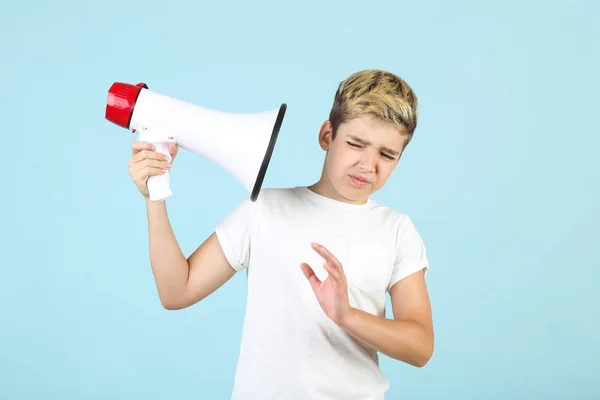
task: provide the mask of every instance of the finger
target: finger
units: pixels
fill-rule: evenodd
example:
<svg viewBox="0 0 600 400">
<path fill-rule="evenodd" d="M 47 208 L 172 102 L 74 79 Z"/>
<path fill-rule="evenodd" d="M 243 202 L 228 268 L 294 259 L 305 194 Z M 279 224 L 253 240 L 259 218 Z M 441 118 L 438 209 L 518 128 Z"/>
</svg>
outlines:
<svg viewBox="0 0 600 400">
<path fill-rule="evenodd" d="M 313 288 L 314 289 L 316 289 L 321 282 L 314 272 L 314 271 L 309 265 L 305 263 L 301 263 L 301 268 L 305 276 Z"/>
<path fill-rule="evenodd" d="M 151 166 L 143 168 L 136 173 L 134 175 L 134 179 L 139 181 L 143 181 L 147 178 L 151 176 L 160 175 L 164 174 L 169 171 L 166 169 L 155 167 L 149 167 Z"/>
<path fill-rule="evenodd" d="M 169 142 L 168 146 L 169 152 L 170 153 L 172 158 L 174 159 L 178 152 L 178 148 L 176 144 L 172 142 Z"/>
<path fill-rule="evenodd" d="M 317 243 L 313 243 L 312 246 L 315 251 L 324 258 L 326 262 L 323 266 L 328 273 L 331 278 L 335 281 L 342 282 L 345 280 L 345 274 L 342 266 L 340 261 L 328 250 L 323 246 Z"/>
<path fill-rule="evenodd" d="M 327 262 L 323 264 L 323 268 L 327 271 L 328 275 L 331 279 L 335 281 L 339 281 L 341 277 L 340 270 L 336 267 Z"/>
<path fill-rule="evenodd" d="M 155 151 L 156 150 L 155 146 L 148 142 L 142 141 L 136 141 L 132 143 L 132 152 L 134 155 L 139 152 L 143 150 Z"/>
<path fill-rule="evenodd" d="M 148 159 L 152 160 L 163 161 L 165 162 L 169 160 L 169 156 L 161 153 L 149 150 L 141 150 L 130 159 L 131 163 L 134 164 L 141 162 Z"/>
<path fill-rule="evenodd" d="M 143 169 L 147 167 L 151 167 L 169 170 L 172 164 L 164 161 L 159 161 L 152 159 L 145 159 L 145 160 L 135 163 L 130 167 L 134 172 L 143 170 Z"/>
<path fill-rule="evenodd" d="M 318 253 L 327 261 L 333 266 L 337 268 L 341 268 L 341 264 L 337 258 L 328 250 L 323 246 L 317 243 L 312 243 L 311 245 L 314 250 Z"/>
<path fill-rule="evenodd" d="M 158 161 L 150 159 L 146 159 L 138 163 L 132 164 L 129 168 L 130 173 L 137 175 L 142 171 L 143 171 L 147 168 L 156 168 L 161 169 L 167 171 L 171 168 L 171 164 L 166 162 Z"/>
</svg>

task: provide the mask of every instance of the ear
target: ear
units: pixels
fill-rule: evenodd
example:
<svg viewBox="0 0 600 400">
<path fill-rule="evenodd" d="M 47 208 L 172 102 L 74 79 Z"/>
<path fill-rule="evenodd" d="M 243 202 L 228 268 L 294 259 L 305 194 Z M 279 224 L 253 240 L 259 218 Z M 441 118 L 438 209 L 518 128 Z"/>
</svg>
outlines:
<svg viewBox="0 0 600 400">
<path fill-rule="evenodd" d="M 329 147 L 331 143 L 332 139 L 332 132 L 333 134 L 331 122 L 328 120 L 323 123 L 319 132 L 318 140 L 319 142 L 320 147 L 325 151 L 329 150 Z"/>
</svg>

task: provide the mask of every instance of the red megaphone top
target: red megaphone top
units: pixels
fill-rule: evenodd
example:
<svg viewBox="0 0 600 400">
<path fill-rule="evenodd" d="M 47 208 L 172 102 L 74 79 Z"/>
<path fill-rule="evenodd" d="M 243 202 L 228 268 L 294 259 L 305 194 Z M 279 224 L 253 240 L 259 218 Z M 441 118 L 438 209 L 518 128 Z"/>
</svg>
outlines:
<svg viewBox="0 0 600 400">
<path fill-rule="evenodd" d="M 142 88 L 148 89 L 148 86 L 144 83 L 139 83 L 135 85 L 120 82 L 116 82 L 109 88 L 106 106 L 105 118 L 109 121 L 117 125 L 128 130 L 136 101 Z"/>
</svg>

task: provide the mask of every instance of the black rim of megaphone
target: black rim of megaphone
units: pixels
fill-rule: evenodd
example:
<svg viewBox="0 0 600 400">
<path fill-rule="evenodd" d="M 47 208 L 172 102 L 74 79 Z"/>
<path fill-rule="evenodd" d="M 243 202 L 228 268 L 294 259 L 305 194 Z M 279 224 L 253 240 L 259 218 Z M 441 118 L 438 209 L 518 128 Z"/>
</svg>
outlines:
<svg viewBox="0 0 600 400">
<path fill-rule="evenodd" d="M 276 121 L 274 125 L 269 144 L 267 149 L 254 186 L 250 198 L 253 203 L 257 198 L 261 190 L 265 175 L 269 165 L 271 158 L 278 136 L 286 111 L 287 106 L 284 102 L 280 107 L 278 115 Z"/>
</svg>

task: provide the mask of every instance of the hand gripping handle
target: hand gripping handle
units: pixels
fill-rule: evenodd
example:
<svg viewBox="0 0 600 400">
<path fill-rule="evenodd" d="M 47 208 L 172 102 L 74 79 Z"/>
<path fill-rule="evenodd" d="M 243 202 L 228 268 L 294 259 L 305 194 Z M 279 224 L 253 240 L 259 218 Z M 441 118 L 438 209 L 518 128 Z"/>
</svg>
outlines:
<svg viewBox="0 0 600 400">
<path fill-rule="evenodd" d="M 147 185 L 150 201 L 158 201 L 163 200 L 172 195 L 172 191 L 170 187 L 170 172 L 167 171 L 161 175 L 154 175 L 149 177 L 147 181 Z M 171 157 L 169 151 L 169 143 L 172 142 L 168 135 L 158 134 L 145 127 L 141 127 L 139 137 L 141 141 L 145 141 L 151 143 L 155 146 L 157 152 L 167 155 L 171 162 Z"/>
</svg>

